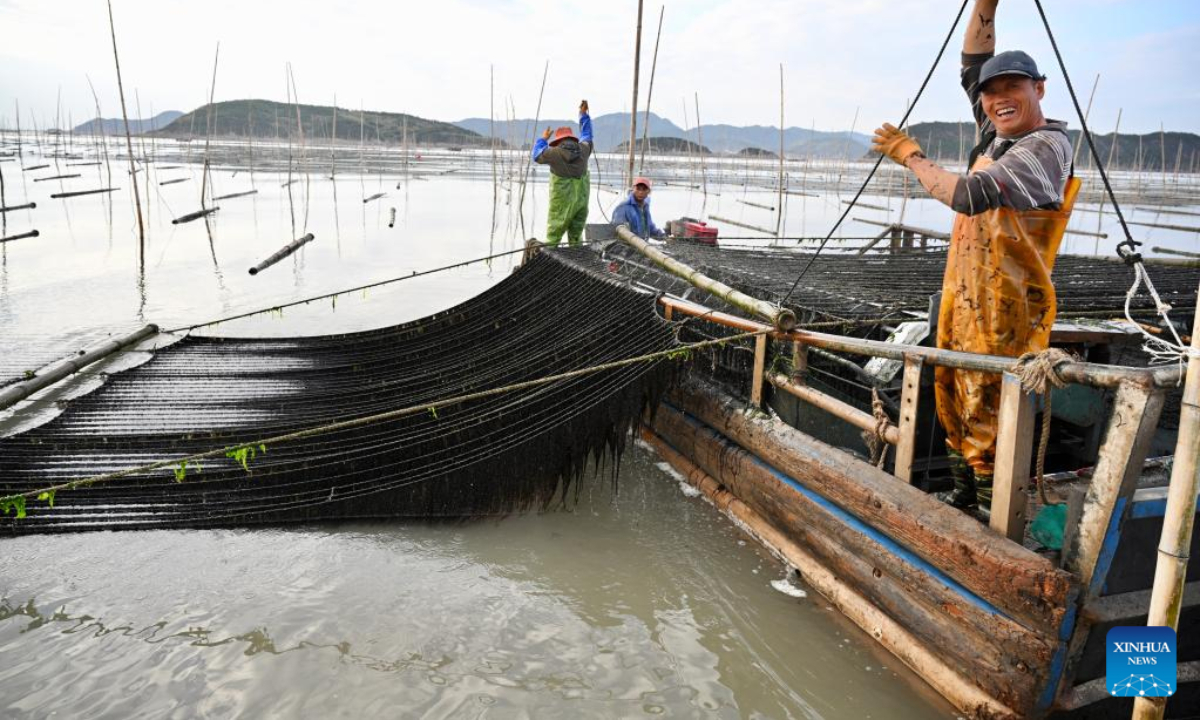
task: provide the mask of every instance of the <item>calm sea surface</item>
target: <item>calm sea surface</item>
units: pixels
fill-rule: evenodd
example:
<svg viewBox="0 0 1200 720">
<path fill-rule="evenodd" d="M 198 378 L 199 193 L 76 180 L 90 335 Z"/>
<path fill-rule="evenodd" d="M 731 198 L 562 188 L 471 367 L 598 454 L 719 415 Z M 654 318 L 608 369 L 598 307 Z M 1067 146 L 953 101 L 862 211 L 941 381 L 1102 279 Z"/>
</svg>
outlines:
<svg viewBox="0 0 1200 720">
<path fill-rule="evenodd" d="M 954 717 L 954 712 L 814 594 L 786 578 L 788 570 L 682 485 L 652 452 L 638 443 L 624 455 L 614 496 L 607 471 L 587 483 L 577 507 L 466 525 L 390 523 L 224 531 L 126 532 L 0 539 L 0 718 L 23 718 L 637 717 L 886 718 Z M 285 173 L 219 167 L 212 176 L 216 195 L 258 189 L 257 195 L 223 200 L 212 219 L 174 226 L 169 220 L 199 208 L 201 173 L 195 161 L 170 170 L 151 166 L 145 260 L 141 265 L 125 164 L 113 163 L 115 194 L 51 200 L 49 194 L 107 186 L 106 170 L 83 166 L 80 179 L 37 182 L 15 162 L 4 163 L 7 204 L 37 201 L 37 209 L 7 214 L 5 235 L 39 229 L 41 237 L 0 244 L 0 380 L 12 378 L 113 333 L 153 321 L 165 328 L 197 323 L 517 248 L 544 230 L 545 184 L 528 186 L 524 230 L 515 208 L 520 190 L 501 188 L 494 213 L 490 166 L 481 157 L 428 154 L 404 172 L 312 174 L 287 188 Z M 516 257 L 509 257 L 217 326 L 203 332 L 254 336 L 334 333 L 384 326 L 424 316 L 475 295 L 511 273 Z M 771 227 L 774 215 L 736 201 L 773 203 L 774 194 L 731 186 L 709 194 L 667 185 L 653 195 L 656 219 L 712 213 Z M 784 235 L 823 234 L 844 207 L 835 194 L 819 198 L 788 197 Z M 254 277 L 247 269 L 305 231 L 317 236 L 302 251 Z M 949 217 L 930 203 L 909 200 L 905 211 L 911 224 L 941 228 Z M 592 205 L 594 222 L 619 198 L 594 174 L 599 205 Z M 899 198 L 874 200 L 899 213 Z"/>
</svg>

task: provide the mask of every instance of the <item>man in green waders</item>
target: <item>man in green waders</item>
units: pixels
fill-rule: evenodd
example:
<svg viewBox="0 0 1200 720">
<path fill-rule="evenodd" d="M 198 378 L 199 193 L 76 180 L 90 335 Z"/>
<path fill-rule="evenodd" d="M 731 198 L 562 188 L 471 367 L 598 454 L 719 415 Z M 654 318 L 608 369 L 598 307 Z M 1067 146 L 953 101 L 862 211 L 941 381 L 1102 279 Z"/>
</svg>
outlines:
<svg viewBox="0 0 1200 720">
<path fill-rule="evenodd" d="M 534 162 L 550 166 L 550 198 L 546 239 L 546 246 L 557 247 L 565 231 L 571 246 L 581 245 L 583 231 L 587 220 L 590 191 L 590 177 L 588 173 L 588 161 L 593 150 L 593 136 L 587 101 L 580 104 L 580 131 L 578 139 L 569 125 L 552 132 L 549 126 L 533 146 L 532 155 Z"/>
</svg>

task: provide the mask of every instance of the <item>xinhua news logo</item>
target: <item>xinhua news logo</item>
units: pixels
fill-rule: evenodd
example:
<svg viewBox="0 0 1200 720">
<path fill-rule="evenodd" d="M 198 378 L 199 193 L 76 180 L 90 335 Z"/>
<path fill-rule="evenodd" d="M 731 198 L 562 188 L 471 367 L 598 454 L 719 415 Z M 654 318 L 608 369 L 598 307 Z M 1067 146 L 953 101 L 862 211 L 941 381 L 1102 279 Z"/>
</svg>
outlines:
<svg viewBox="0 0 1200 720">
<path fill-rule="evenodd" d="M 1169 697 L 1175 693 L 1177 679 L 1176 646 L 1176 633 L 1169 627 L 1141 626 L 1137 627 L 1114 627 L 1108 631 L 1106 641 L 1106 686 L 1110 695 L 1120 697 Z"/>
</svg>

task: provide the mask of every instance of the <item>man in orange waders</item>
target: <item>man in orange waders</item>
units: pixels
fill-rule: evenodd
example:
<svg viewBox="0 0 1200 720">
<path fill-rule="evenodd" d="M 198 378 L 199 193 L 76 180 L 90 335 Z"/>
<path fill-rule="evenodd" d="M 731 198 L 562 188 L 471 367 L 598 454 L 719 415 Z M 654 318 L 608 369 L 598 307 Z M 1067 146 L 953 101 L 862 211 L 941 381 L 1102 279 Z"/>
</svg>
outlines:
<svg viewBox="0 0 1200 720">
<path fill-rule="evenodd" d="M 1040 106 L 1046 83 L 1032 58 L 1020 50 L 994 54 L 997 0 L 977 0 L 964 39 L 961 76 L 983 141 L 973 150 L 966 176 L 950 172 L 925 157 L 912 137 L 888 124 L 875 131 L 875 149 L 912 171 L 925 189 L 936 199 L 956 211 L 944 278 L 937 330 L 938 348 L 1014 357 L 1046 349 L 1056 312 L 1056 296 L 1050 275 L 1080 182 L 1072 176 L 1072 151 L 1064 123 L 1045 119 Z M 938 367 L 935 376 L 937 413 L 946 433 L 955 489 L 941 498 L 958 508 L 990 512 L 1001 377 L 996 375 Z"/>
</svg>

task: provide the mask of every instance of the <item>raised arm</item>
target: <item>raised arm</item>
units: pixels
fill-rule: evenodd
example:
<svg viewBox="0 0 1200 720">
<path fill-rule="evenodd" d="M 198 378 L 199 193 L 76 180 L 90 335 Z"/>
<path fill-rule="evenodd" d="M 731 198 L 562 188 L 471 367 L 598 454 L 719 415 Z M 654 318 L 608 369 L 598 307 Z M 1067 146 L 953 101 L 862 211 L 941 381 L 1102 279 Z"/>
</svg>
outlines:
<svg viewBox="0 0 1200 720">
<path fill-rule="evenodd" d="M 995 31 L 995 18 L 999 0 L 976 0 L 969 23 L 965 33 L 962 52 L 966 55 L 972 55 L 985 54 L 994 52 L 996 42 Z"/>
<path fill-rule="evenodd" d="M 580 143 L 593 143 L 593 137 L 592 124 L 587 101 L 583 100 L 579 108 L 580 138 Z"/>
</svg>

